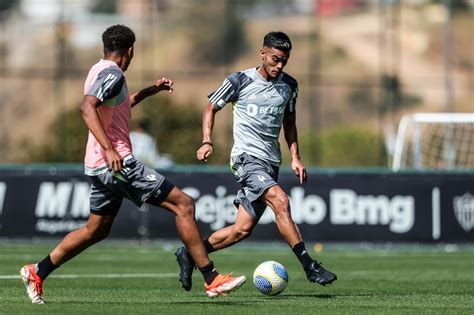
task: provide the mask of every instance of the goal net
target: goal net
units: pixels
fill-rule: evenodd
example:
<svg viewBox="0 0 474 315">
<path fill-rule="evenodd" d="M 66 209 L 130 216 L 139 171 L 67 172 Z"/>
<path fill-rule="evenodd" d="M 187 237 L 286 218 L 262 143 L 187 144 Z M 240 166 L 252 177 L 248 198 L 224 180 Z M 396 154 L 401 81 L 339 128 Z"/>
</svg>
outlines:
<svg viewBox="0 0 474 315">
<path fill-rule="evenodd" d="M 392 170 L 397 171 L 403 169 L 444 169 L 448 170 L 465 169 L 474 169 L 474 113 L 419 113 L 404 116 L 400 122 L 396 139 L 394 152 Z"/>
</svg>

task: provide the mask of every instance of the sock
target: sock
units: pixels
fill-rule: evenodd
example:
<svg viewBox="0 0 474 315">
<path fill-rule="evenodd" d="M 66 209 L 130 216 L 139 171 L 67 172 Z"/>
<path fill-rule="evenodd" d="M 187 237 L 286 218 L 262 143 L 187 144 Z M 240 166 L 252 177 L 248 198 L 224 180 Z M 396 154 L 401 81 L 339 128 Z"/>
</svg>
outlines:
<svg viewBox="0 0 474 315">
<path fill-rule="evenodd" d="M 60 267 L 55 265 L 54 265 L 51 260 L 50 255 L 49 255 L 46 257 L 36 265 L 37 267 L 37 275 L 43 280 L 45 280 L 48 275 L 57 268 Z"/>
<path fill-rule="evenodd" d="M 207 253 L 211 253 L 216 251 L 212 245 L 211 243 L 210 245 L 209 239 L 207 239 L 203 241 L 204 243 L 204 245 L 207 251 Z"/>
<path fill-rule="evenodd" d="M 209 264 L 202 268 L 199 268 L 199 269 L 203 275 L 206 283 L 207 285 L 211 284 L 213 280 L 217 277 L 218 273 L 214 267 L 214 265 L 212 261 L 210 261 Z"/>
<path fill-rule="evenodd" d="M 313 261 L 313 260 L 309 255 L 305 248 L 305 246 L 303 242 L 299 242 L 301 243 L 296 244 L 292 249 L 295 254 L 305 270 L 307 270 L 307 269 Z"/>
</svg>

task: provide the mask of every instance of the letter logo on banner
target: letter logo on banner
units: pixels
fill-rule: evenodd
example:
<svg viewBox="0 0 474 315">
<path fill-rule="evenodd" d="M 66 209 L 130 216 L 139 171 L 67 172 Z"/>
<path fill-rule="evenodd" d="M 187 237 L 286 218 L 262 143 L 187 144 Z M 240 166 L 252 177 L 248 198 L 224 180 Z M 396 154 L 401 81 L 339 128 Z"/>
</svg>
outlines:
<svg viewBox="0 0 474 315">
<path fill-rule="evenodd" d="M 453 204 L 455 215 L 461 227 L 468 233 L 474 226 L 474 197 L 469 193 L 467 193 L 462 196 L 454 196 Z"/>
<path fill-rule="evenodd" d="M 223 227 L 228 223 L 234 222 L 237 210 L 233 204 L 234 196 L 232 195 L 227 195 L 227 190 L 225 186 L 220 185 L 215 188 L 215 195 L 207 194 L 202 195 L 198 189 L 193 187 L 186 187 L 181 190 L 196 200 L 196 220 L 209 224 L 212 230 L 217 230 Z"/>
<path fill-rule="evenodd" d="M 414 196 L 402 196 L 396 195 L 391 199 L 383 195 L 376 196 L 370 195 L 357 195 L 354 191 L 347 189 L 333 189 L 330 193 L 330 220 L 332 224 L 338 224 L 343 225 L 347 224 L 366 225 L 388 225 L 391 232 L 396 233 L 406 233 L 413 227 L 415 218 L 414 211 Z"/>
<path fill-rule="evenodd" d="M 327 209 L 326 205 L 323 199 L 316 195 L 309 195 L 305 196 L 305 190 L 300 187 L 295 187 L 291 189 L 290 196 L 290 200 L 292 217 L 295 223 L 300 224 L 300 223 L 317 224 L 321 223 L 324 219 L 326 215 Z M 274 216 L 273 217 L 273 221 L 275 221 Z M 271 210 L 269 212 L 273 213 Z"/>
<path fill-rule="evenodd" d="M 66 182 L 57 183 L 57 187 L 54 182 L 45 182 L 41 184 L 36 205 L 35 213 L 37 217 L 63 217 L 65 216 L 69 200 L 72 189 L 72 183 Z"/>
<path fill-rule="evenodd" d="M 89 214 L 89 204 L 90 186 L 87 182 L 71 181 L 66 182 L 43 182 L 40 186 L 35 210 L 35 214 L 38 219 L 35 226 L 36 231 L 47 233 L 52 235 L 58 233 L 69 232 L 84 225 Z"/>
<path fill-rule="evenodd" d="M 50 182 L 43 182 L 40 186 L 36 205 L 35 214 L 38 218 L 46 217 L 51 218 L 56 217 L 65 219 L 69 205 L 70 203 L 70 215 L 74 218 L 83 217 L 87 217 L 89 213 L 89 204 L 88 197 L 90 193 L 90 187 L 88 183 L 82 182 L 62 182 L 58 183 Z M 73 187 L 74 189 L 74 193 L 71 198 Z"/>
</svg>

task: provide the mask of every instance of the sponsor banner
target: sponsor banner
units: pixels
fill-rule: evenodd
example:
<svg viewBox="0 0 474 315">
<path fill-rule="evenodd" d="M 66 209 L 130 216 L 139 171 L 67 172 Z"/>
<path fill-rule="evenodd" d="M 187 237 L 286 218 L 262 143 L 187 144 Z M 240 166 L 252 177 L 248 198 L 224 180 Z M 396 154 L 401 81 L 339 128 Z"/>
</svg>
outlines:
<svg viewBox="0 0 474 315">
<path fill-rule="evenodd" d="M 309 174 L 309 183 L 301 186 L 293 174 L 283 172 L 280 177 L 280 184 L 289 196 L 293 220 L 297 223 L 305 240 L 310 241 L 365 241 L 474 242 L 474 178 L 473 174 L 431 173 L 349 173 Z M 79 171 L 61 171 L 51 174 L 44 172 L 0 172 L 0 237 L 60 237 L 85 224 L 89 214 L 89 200 L 90 186 L 87 177 Z M 236 213 L 233 201 L 239 186 L 229 172 L 201 173 L 180 173 L 164 172 L 164 176 L 196 200 L 196 218 L 204 237 L 221 228 L 233 223 Z M 145 205 L 139 208 L 129 201 L 124 200 L 109 237 L 122 238 L 177 238 L 174 216 L 171 212 L 151 205 Z M 250 238 L 254 240 L 283 240 L 276 229 L 274 213 L 268 208 Z"/>
</svg>

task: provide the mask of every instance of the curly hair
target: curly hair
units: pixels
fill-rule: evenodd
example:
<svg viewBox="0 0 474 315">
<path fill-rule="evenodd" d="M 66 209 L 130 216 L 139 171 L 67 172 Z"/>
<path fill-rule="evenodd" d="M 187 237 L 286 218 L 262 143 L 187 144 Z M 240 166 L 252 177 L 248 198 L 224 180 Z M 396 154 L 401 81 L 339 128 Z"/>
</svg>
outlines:
<svg viewBox="0 0 474 315">
<path fill-rule="evenodd" d="M 290 39 L 285 33 L 279 31 L 277 32 L 270 32 L 264 36 L 263 46 L 264 46 L 271 48 L 273 48 L 286 52 L 291 51 L 292 47 L 292 45 Z"/>
<path fill-rule="evenodd" d="M 108 53 L 116 51 L 124 51 L 133 46 L 136 38 L 134 33 L 128 26 L 117 24 L 119 25 L 114 25 L 107 28 L 102 35 L 102 39 L 105 53 Z"/>
</svg>

